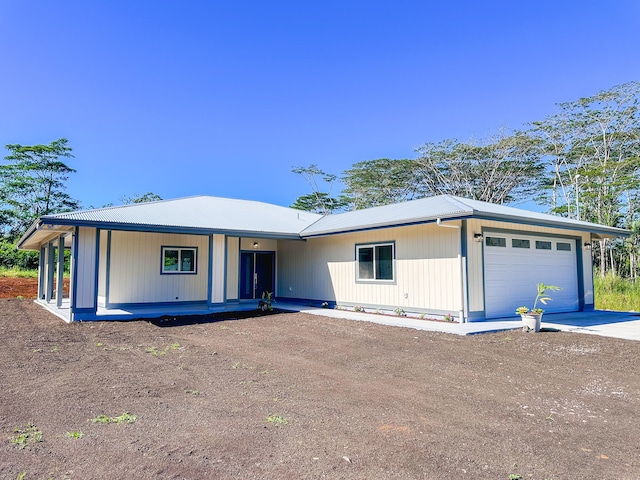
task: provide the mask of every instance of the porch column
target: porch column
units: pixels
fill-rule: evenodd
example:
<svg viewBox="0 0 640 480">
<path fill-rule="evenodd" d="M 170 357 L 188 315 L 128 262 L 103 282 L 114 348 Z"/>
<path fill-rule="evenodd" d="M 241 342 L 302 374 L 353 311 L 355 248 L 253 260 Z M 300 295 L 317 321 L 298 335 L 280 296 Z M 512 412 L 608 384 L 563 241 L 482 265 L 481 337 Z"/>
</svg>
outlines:
<svg viewBox="0 0 640 480">
<path fill-rule="evenodd" d="M 56 304 L 59 309 L 62 306 L 63 294 L 64 270 L 64 238 L 61 234 L 58 239 L 58 246 L 57 279 Z"/>
<path fill-rule="evenodd" d="M 37 299 L 42 300 L 45 294 L 46 276 L 46 257 L 47 251 L 46 246 L 41 246 L 40 251 L 39 257 L 38 278 L 38 284 Z"/>
<path fill-rule="evenodd" d="M 45 299 L 47 303 L 52 300 L 53 294 L 54 272 L 54 256 L 53 243 L 49 242 L 47 245 L 47 273 L 46 286 Z"/>
</svg>

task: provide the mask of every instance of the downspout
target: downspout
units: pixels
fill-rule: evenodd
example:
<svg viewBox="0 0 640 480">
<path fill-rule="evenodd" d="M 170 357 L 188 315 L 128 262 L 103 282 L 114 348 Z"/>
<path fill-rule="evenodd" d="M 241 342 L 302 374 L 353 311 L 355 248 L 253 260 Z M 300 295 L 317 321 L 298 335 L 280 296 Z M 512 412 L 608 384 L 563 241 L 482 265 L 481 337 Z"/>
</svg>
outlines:
<svg viewBox="0 0 640 480">
<path fill-rule="evenodd" d="M 441 218 L 437 218 L 437 225 L 440 227 L 453 228 L 459 231 L 458 240 L 458 261 L 460 269 L 459 273 L 460 275 L 460 298 L 459 323 L 466 323 L 466 320 L 464 316 L 465 292 L 464 283 L 464 267 L 462 255 L 462 237 L 461 226 L 453 225 L 443 224 Z"/>
</svg>

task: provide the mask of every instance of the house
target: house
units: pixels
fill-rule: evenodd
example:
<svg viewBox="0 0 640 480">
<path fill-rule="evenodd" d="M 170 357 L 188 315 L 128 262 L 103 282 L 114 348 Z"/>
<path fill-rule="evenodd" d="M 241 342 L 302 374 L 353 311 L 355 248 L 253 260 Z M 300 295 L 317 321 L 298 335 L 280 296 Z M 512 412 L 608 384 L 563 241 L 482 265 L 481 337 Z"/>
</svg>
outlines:
<svg viewBox="0 0 640 480">
<path fill-rule="evenodd" d="M 594 240 L 628 235 L 626 230 L 447 195 L 443 195 L 396 204 L 326 216 L 254 201 L 202 196 L 41 216 L 19 241 L 18 248 L 40 251 L 38 300 L 70 321 L 210 312 L 241 307 L 258 300 L 264 291 L 274 292 L 278 301 L 378 308 L 438 316 L 451 315 L 461 322 L 513 316 L 516 307 L 531 304 L 538 281 L 563 287 L 546 307 L 548 312 L 580 311 L 594 309 L 591 244 Z M 62 295 L 64 249 L 72 251 L 69 297 Z"/>
</svg>

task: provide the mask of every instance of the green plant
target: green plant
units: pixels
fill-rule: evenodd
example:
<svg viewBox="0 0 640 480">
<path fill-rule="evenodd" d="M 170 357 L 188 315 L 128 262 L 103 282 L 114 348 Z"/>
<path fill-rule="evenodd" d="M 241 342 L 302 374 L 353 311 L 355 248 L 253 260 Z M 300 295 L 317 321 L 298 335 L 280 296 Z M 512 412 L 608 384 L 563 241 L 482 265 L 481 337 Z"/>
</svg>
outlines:
<svg viewBox="0 0 640 480">
<path fill-rule="evenodd" d="M 422 313 L 419 315 L 419 319 L 423 319 L 422 320 L 426 318 L 426 313 Z"/>
<path fill-rule="evenodd" d="M 127 423 L 134 423 L 137 417 L 129 413 L 124 413 L 117 417 L 109 417 L 103 414 L 90 420 L 95 423 L 106 424 L 114 423 L 118 424 Z"/>
<path fill-rule="evenodd" d="M 279 415 L 273 414 L 272 414 L 267 417 L 265 421 L 268 423 L 273 423 L 277 425 L 285 425 L 289 423 L 287 419 Z"/>
<path fill-rule="evenodd" d="M 536 285 L 537 290 L 537 294 L 534 301 L 533 307 L 530 309 L 524 306 L 516 308 L 516 313 L 521 315 L 529 313 L 536 314 L 541 314 L 545 311 L 541 308 L 537 307 L 538 302 L 546 305 L 547 302 L 553 299 L 547 295 L 547 291 L 556 291 L 561 290 L 561 287 L 553 285 L 547 285 L 541 282 Z"/>
<path fill-rule="evenodd" d="M 354 307 L 354 311 L 357 312 L 364 312 L 364 308 L 358 305 L 357 305 L 355 306 Z"/>
<path fill-rule="evenodd" d="M 202 393 L 197 390 L 185 390 L 186 395 L 187 394 L 196 395 L 202 395 L 200 394 Z"/>
<path fill-rule="evenodd" d="M 448 313 L 444 316 L 444 321 L 447 322 L 452 322 L 453 320 L 452 314 Z"/>
<path fill-rule="evenodd" d="M 66 432 L 66 436 L 70 438 L 77 439 L 79 439 L 83 437 L 84 435 L 84 433 L 79 431 L 74 431 L 70 432 Z"/>
<path fill-rule="evenodd" d="M 259 302 L 258 308 L 262 310 L 263 311 L 271 311 L 273 310 L 272 303 L 275 303 L 275 299 L 273 299 L 273 292 L 269 292 L 265 291 L 262 294 L 261 300 Z"/>
<path fill-rule="evenodd" d="M 17 445 L 21 450 L 32 444 L 42 441 L 42 433 L 33 423 L 29 423 L 23 428 L 15 428 L 14 431 L 15 435 L 10 438 L 10 443 Z"/>
<path fill-rule="evenodd" d="M 321 307 L 323 308 L 327 308 L 329 307 L 329 303 L 325 301 L 326 302 L 322 302 Z"/>
<path fill-rule="evenodd" d="M 27 472 L 25 471 L 23 472 L 21 472 L 16 478 L 16 480 L 23 480 L 26 476 Z"/>
<path fill-rule="evenodd" d="M 510 474 L 509 476 L 509 480 L 521 480 L 522 478 L 522 476 L 518 474 Z"/>
<path fill-rule="evenodd" d="M 400 307 L 397 307 L 394 311 L 395 314 L 399 316 L 406 316 L 406 312 Z"/>
</svg>

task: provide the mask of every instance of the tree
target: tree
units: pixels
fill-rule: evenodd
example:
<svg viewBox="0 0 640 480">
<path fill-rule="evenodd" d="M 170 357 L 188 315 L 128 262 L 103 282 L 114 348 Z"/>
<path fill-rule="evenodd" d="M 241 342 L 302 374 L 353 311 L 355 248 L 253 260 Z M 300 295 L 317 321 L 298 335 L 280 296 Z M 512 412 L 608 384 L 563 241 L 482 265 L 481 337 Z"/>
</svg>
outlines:
<svg viewBox="0 0 640 480">
<path fill-rule="evenodd" d="M 545 143 L 545 153 L 550 165 L 547 183 L 548 188 L 540 200 L 552 206 L 552 211 L 572 217 L 607 225 L 631 228 L 637 217 L 637 203 L 640 186 L 640 82 L 630 82 L 575 101 L 559 104 L 560 112 L 541 121 L 533 123 L 534 131 Z M 600 267 L 601 277 L 608 270 L 617 271 L 615 249 L 606 239 L 602 239 L 594 250 L 596 264 Z"/>
<path fill-rule="evenodd" d="M 164 200 L 160 196 L 152 192 L 148 192 L 141 195 L 139 194 L 135 194 L 131 196 L 122 196 L 121 200 L 123 204 L 133 204 L 150 202 Z"/>
<path fill-rule="evenodd" d="M 68 175 L 76 171 L 64 163 L 60 158 L 72 158 L 72 149 L 64 137 L 45 145 L 24 146 L 17 144 L 6 145 L 6 149 L 11 153 L 4 158 L 8 165 L 0 165 L 0 220 L 3 233 L 12 238 L 19 236 L 39 216 L 73 210 L 79 208 L 79 202 L 70 197 L 65 191 Z"/>
<path fill-rule="evenodd" d="M 343 192 L 344 200 L 353 210 L 395 203 L 425 197 L 425 192 L 420 169 L 415 160 L 403 159 L 396 160 L 383 158 L 374 160 L 369 160 L 356 163 L 349 169 L 344 172 L 342 180 L 346 187 Z"/>
<path fill-rule="evenodd" d="M 331 194 L 334 182 L 338 179 L 336 175 L 324 172 L 315 163 L 307 167 L 297 166 L 292 167 L 292 172 L 298 174 L 304 178 L 312 191 L 310 194 L 306 194 L 300 197 L 290 207 L 322 214 L 329 214 L 341 210 L 344 206 L 344 200 L 340 198 L 332 197 Z M 320 190 L 320 181 L 328 186 L 328 191 L 324 192 Z"/>
<path fill-rule="evenodd" d="M 419 157 L 416 161 L 420 173 L 417 177 L 423 182 L 426 196 L 444 194 L 448 194 L 500 204 L 526 200 L 533 197 L 544 169 L 541 159 L 541 141 L 523 132 L 516 132 L 510 135 L 501 133 L 483 143 L 463 142 L 452 139 L 436 143 L 428 143 L 418 148 Z"/>
</svg>

